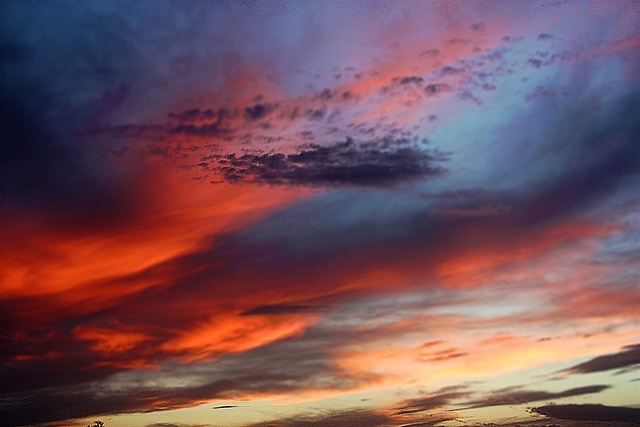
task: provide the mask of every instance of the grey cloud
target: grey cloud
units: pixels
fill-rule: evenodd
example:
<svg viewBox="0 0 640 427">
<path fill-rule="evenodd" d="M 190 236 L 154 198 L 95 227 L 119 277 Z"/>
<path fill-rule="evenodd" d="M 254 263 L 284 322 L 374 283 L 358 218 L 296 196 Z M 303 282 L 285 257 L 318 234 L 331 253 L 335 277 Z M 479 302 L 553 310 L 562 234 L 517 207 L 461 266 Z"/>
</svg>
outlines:
<svg viewBox="0 0 640 427">
<path fill-rule="evenodd" d="M 432 96 L 439 93 L 446 91 L 451 91 L 452 87 L 450 85 L 442 83 L 433 83 L 435 84 L 430 84 L 425 87 L 424 90 L 425 91 L 427 95 Z"/>
<path fill-rule="evenodd" d="M 247 427 L 269 427 L 273 426 L 284 427 L 334 427 L 351 426 L 374 427 L 396 425 L 393 421 L 391 417 L 376 411 L 364 409 L 353 409 L 349 410 L 337 410 L 329 411 L 316 415 L 296 415 L 291 417 L 259 423 L 247 425 Z"/>
<path fill-rule="evenodd" d="M 616 422 L 630 423 L 636 425 L 640 424 L 640 408 L 618 407 L 590 404 L 570 404 L 566 405 L 550 405 L 533 408 L 533 412 L 553 418 L 559 419 L 589 421 Z"/>
<path fill-rule="evenodd" d="M 518 388 L 509 388 L 500 390 L 481 399 L 473 400 L 461 403 L 466 409 L 470 409 L 497 406 L 510 405 L 514 405 L 543 400 L 550 400 L 567 397 L 598 393 L 611 387 L 607 385 L 593 385 L 591 386 L 578 387 L 559 392 L 555 392 L 528 390 L 522 390 Z"/>
<path fill-rule="evenodd" d="M 640 365 L 640 344 L 635 344 L 633 345 L 625 346 L 620 352 L 596 357 L 592 359 L 569 368 L 563 371 L 572 374 L 583 374 L 606 371 L 615 369 L 624 368 L 631 366 Z"/>
<path fill-rule="evenodd" d="M 243 115 L 246 120 L 259 120 L 267 116 L 278 107 L 274 104 L 261 103 L 263 104 L 256 104 L 252 106 L 245 107 L 243 111 Z"/>
<path fill-rule="evenodd" d="M 322 108 L 314 109 L 309 109 L 305 111 L 305 116 L 310 120 L 321 120 L 325 117 L 326 113 L 326 109 L 327 108 L 323 107 Z"/>
<path fill-rule="evenodd" d="M 234 386 L 230 380 L 220 380 L 204 385 L 190 388 L 156 389 L 151 388 L 112 392 L 105 390 L 97 390 L 93 385 L 83 384 L 65 388 L 32 390 L 27 394 L 4 395 L 0 406 L 0 423 L 4 426 L 12 427 L 70 419 L 130 412 L 142 412 L 178 408 L 191 405 L 195 402 L 215 398 L 222 395 Z"/>
<path fill-rule="evenodd" d="M 412 83 L 419 84 L 423 82 L 425 80 L 421 77 L 417 76 L 408 76 L 401 78 L 398 83 L 405 85 L 406 84 Z"/>
<path fill-rule="evenodd" d="M 468 390 L 471 384 L 468 383 L 467 383 L 448 386 L 440 389 L 423 397 L 408 399 L 402 402 L 396 409 L 396 414 L 400 415 L 416 413 L 435 410 L 451 404 L 455 401 L 469 396 L 473 393 Z"/>
<path fill-rule="evenodd" d="M 451 66 L 446 66 L 441 69 L 441 74 L 444 76 L 455 74 L 457 74 L 464 71 L 464 69 L 455 68 Z"/>
<path fill-rule="evenodd" d="M 460 392 L 453 392 L 437 393 L 427 397 L 408 400 L 403 403 L 398 409 L 397 414 L 408 414 L 433 410 L 438 409 L 451 404 L 456 400 L 466 397 L 471 394 L 468 392 L 458 391 Z"/>
<path fill-rule="evenodd" d="M 281 153 L 256 155 L 247 154 L 240 156 L 231 153 L 218 161 L 218 171 L 222 173 L 225 179 L 232 182 L 245 181 L 273 184 L 325 186 L 387 186 L 415 180 L 438 176 L 444 173 L 444 169 L 438 164 L 446 160 L 446 155 L 436 150 L 427 150 L 403 140 L 377 140 L 359 144 L 349 138 L 345 141 L 326 145 L 312 144 L 301 146 L 299 152 L 286 155 Z"/>
</svg>

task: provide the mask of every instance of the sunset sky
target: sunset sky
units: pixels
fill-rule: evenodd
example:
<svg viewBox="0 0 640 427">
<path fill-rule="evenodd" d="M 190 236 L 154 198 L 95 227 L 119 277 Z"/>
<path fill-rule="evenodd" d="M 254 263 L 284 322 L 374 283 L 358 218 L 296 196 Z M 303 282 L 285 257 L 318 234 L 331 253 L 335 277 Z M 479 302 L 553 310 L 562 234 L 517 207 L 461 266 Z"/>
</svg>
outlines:
<svg viewBox="0 0 640 427">
<path fill-rule="evenodd" d="M 3 1 L 0 11 L 0 426 L 84 426 L 100 419 L 108 427 L 480 426 L 484 423 L 529 426 L 621 426 L 640 421 L 640 8 L 636 0 L 212 1 Z"/>
</svg>

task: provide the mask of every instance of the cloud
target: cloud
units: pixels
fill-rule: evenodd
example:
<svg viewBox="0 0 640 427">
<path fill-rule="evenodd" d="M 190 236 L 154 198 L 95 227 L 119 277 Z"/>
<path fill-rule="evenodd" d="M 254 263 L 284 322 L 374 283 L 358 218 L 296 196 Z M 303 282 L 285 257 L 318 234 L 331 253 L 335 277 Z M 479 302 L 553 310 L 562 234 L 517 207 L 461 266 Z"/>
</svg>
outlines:
<svg viewBox="0 0 640 427">
<path fill-rule="evenodd" d="M 278 107 L 275 105 L 264 103 L 260 104 L 260 103 L 249 107 L 245 107 L 243 111 L 243 115 L 246 120 L 259 120 L 266 117 L 268 115 L 275 109 Z"/>
<path fill-rule="evenodd" d="M 172 128 L 171 131 L 176 134 L 181 134 L 205 137 L 218 136 L 223 135 L 228 133 L 228 130 L 224 129 L 220 127 L 219 123 L 215 122 L 205 123 L 197 125 L 193 124 L 179 124 Z"/>
<path fill-rule="evenodd" d="M 469 395 L 471 393 L 463 392 L 451 392 L 449 393 L 445 393 L 434 395 L 428 397 L 409 400 L 399 407 L 398 414 L 407 414 L 438 409 L 450 404 L 457 399 L 459 399 Z"/>
<path fill-rule="evenodd" d="M 246 427 L 330 427 L 351 426 L 374 427 L 391 425 L 392 419 L 388 416 L 377 411 L 364 409 L 352 409 L 350 410 L 332 410 L 316 415 L 297 415 L 286 418 L 247 425 Z"/>
<path fill-rule="evenodd" d="M 328 350 L 338 342 L 368 343 L 392 339 L 412 327 L 314 329 L 315 318 L 348 299 L 380 292 L 399 293 L 413 286 L 429 291 L 452 285 L 469 289 L 496 284 L 510 267 L 528 267 L 544 256 L 554 255 L 607 232 L 582 217 L 583 209 L 606 197 L 636 171 L 637 102 L 602 104 L 604 114 L 564 115 L 555 104 L 550 113 L 560 118 L 552 146 L 530 144 L 532 152 L 539 148 L 543 166 L 523 161 L 506 161 L 490 148 L 485 160 L 455 163 L 440 153 L 400 138 L 344 140 L 352 123 L 361 130 L 396 135 L 375 120 L 383 118 L 393 127 L 427 133 L 418 120 L 430 113 L 428 104 L 397 104 L 390 92 L 378 112 L 380 87 L 396 75 L 403 95 L 439 103 L 444 118 L 451 106 L 435 94 L 452 90 L 478 62 L 456 62 L 461 44 L 428 50 L 419 60 L 439 63 L 426 66 L 401 59 L 411 51 L 398 49 L 388 61 L 366 36 L 356 50 L 390 64 L 363 74 L 367 84 L 328 88 L 322 79 L 278 107 L 254 96 L 268 86 L 260 79 L 281 80 L 280 93 L 296 93 L 293 73 L 274 77 L 272 68 L 290 69 L 293 62 L 305 67 L 295 74 L 304 79 L 345 53 L 309 49 L 335 37 L 334 45 L 350 43 L 340 30 L 312 45 L 304 27 L 327 21 L 334 12 L 314 13 L 286 24 L 276 10 L 260 15 L 258 6 L 183 9 L 173 4 L 146 12 L 143 6 L 87 6 L 79 12 L 57 5 L 3 18 L 14 26 L 34 17 L 30 28 L 12 30 L 42 43 L 3 43 L 0 52 L 17 67 L 3 79 L 2 131 L 10 136 L 0 152 L 4 160 L 0 188 L 11 204 L 48 217 L 59 213 L 71 224 L 84 215 L 94 226 L 102 215 L 106 223 L 124 217 L 131 227 L 95 228 L 73 240 L 56 233 L 57 246 L 48 252 L 41 237 L 28 241 L 34 252 L 6 253 L 23 263 L 7 281 L 27 276 L 22 296 L 2 298 L 2 378 L 11 403 L 33 392 L 42 405 L 41 389 L 46 387 L 64 408 L 86 404 L 93 411 L 137 410 L 136 392 L 153 404 L 189 405 L 225 392 L 215 386 L 198 392 L 198 386 L 139 389 L 131 385 L 125 394 L 81 385 L 90 381 L 108 381 L 132 369 L 219 356 L 237 393 L 288 393 L 329 388 L 335 393 L 375 382 L 379 377 L 340 370 Z M 227 180 L 221 185 L 197 189 L 167 185 L 188 149 L 203 150 L 198 137 L 215 140 L 217 151 L 197 165 Z M 157 167 L 161 183 L 117 176 L 135 162 L 102 163 L 91 149 L 117 151 L 121 137 L 130 151 L 174 163 Z M 495 167 L 500 183 L 473 176 L 473 186 L 507 187 L 531 169 L 537 177 L 510 191 L 449 189 L 464 184 L 466 166 L 473 171 Z M 246 219 L 243 213 L 263 197 L 276 198 L 283 187 L 296 187 L 297 195 L 330 188 L 302 201 L 278 200 L 278 211 Z M 296 147 L 255 143 L 280 132 L 285 123 L 294 135 L 303 128 L 325 142 Z M 453 181 L 430 181 L 443 197 L 421 198 L 417 185 L 409 193 L 374 191 L 446 176 Z M 225 373 L 205 362 L 179 372 L 185 377 L 227 378 Z M 174 227 L 173 218 L 182 214 L 188 224 L 238 216 L 218 228 Z M 443 392 L 404 408 L 419 411 L 455 399 Z M 159 244 L 160 227 L 149 228 L 155 217 L 163 220 L 174 245 Z M 387 22 L 397 15 L 379 13 L 372 8 L 361 22 Z M 153 205 L 153 215 L 135 219 L 131 205 Z M 87 253 L 116 262 L 96 265 L 101 275 L 93 276 Z M 453 349 L 429 360 L 446 362 L 468 354 Z M 122 188 L 123 182 L 151 195 L 133 200 Z M 85 131 L 101 138 L 75 146 L 73 136 Z M 246 195 L 222 204 L 224 186 Z M 132 242 L 141 228 L 151 250 L 142 250 Z M 192 209 L 180 199 L 210 201 L 204 210 Z M 348 105 L 334 115 L 344 89 L 352 90 Z M 299 107 L 301 122 L 277 119 Z M 347 32 L 357 24 L 342 20 L 330 26 Z M 234 153 L 245 133 L 253 132 L 241 154 Z M 514 390 L 519 400 L 544 393 Z M 252 183 L 276 186 L 251 193 Z M 430 46 L 414 43 L 414 56 Z M 325 125 L 337 128 L 328 143 Z M 150 139 L 168 144 L 139 147 Z M 514 175 L 503 173 L 503 164 L 513 165 Z M 423 341 L 443 343 L 435 333 Z M 58 292 L 32 295 L 32 288 Z M 195 140 L 194 145 L 178 147 L 181 140 Z M 76 240 L 92 241 L 79 251 Z M 207 106 L 235 105 L 236 111 Z M 256 34 L 274 34 L 274 38 L 251 38 Z M 116 400 L 131 401 L 131 406 L 117 406 Z M 60 62 L 59 51 L 71 60 Z M 53 278 L 65 283 L 58 290 Z M 371 312 L 361 316 L 378 321 Z M 613 312 L 621 303 L 608 305 Z"/>
<path fill-rule="evenodd" d="M 436 362 L 441 362 L 466 356 L 470 353 L 462 351 L 456 348 L 447 349 L 423 355 L 417 360 L 421 362 L 427 362 L 425 363 Z M 430 344 L 433 345 L 438 344 L 439 342 L 435 342 Z M 419 348 L 425 348 L 424 345 Z"/>
<path fill-rule="evenodd" d="M 245 427 L 333 427 L 353 426 L 374 427 L 382 426 L 415 427 L 424 427 L 437 425 L 442 422 L 456 419 L 460 416 L 456 414 L 430 414 L 428 420 L 422 420 L 416 423 L 414 422 L 407 423 L 413 419 L 405 415 L 391 414 L 386 411 L 360 408 L 355 409 L 337 410 L 328 410 L 318 414 L 302 414 L 270 421 L 246 425 Z"/>
<path fill-rule="evenodd" d="M 519 386 L 500 390 L 481 399 L 468 401 L 460 404 L 465 406 L 465 409 L 471 409 L 496 406 L 525 404 L 523 403 L 545 400 L 550 400 L 567 397 L 598 393 L 611 387 L 607 385 L 594 385 L 574 388 L 559 392 L 538 391 L 528 390 L 519 390 Z"/>
<path fill-rule="evenodd" d="M 205 110 L 198 108 L 191 108 L 193 109 L 184 110 L 177 113 L 167 113 L 167 118 L 181 122 L 190 122 L 210 120 L 216 119 L 219 122 L 228 117 L 234 117 L 238 114 L 228 109 L 222 108 L 217 110 L 213 110 L 209 108 Z"/>
<path fill-rule="evenodd" d="M 442 83 L 434 83 L 432 84 L 426 85 L 424 89 L 425 93 L 429 96 L 432 96 L 440 93 L 443 92 L 451 91 L 453 89 L 450 85 Z"/>
<path fill-rule="evenodd" d="M 403 85 L 411 83 L 419 84 L 423 82 L 425 80 L 421 77 L 417 76 L 406 76 L 399 79 L 399 83 Z"/>
<path fill-rule="evenodd" d="M 448 156 L 436 150 L 425 150 L 406 140 L 394 140 L 386 139 L 357 143 L 349 137 L 346 141 L 326 145 L 312 144 L 301 146 L 299 152 L 286 155 L 282 153 L 257 155 L 247 154 L 240 156 L 229 154 L 218 160 L 217 169 L 227 181 L 236 182 L 244 181 L 273 184 L 325 186 L 388 186 L 410 181 L 443 175 L 444 169 L 437 164 L 445 160 Z"/>
<path fill-rule="evenodd" d="M 466 384 L 462 384 L 460 385 L 448 386 L 428 395 L 429 396 L 405 400 L 397 408 L 397 414 L 399 415 L 416 413 L 426 411 L 430 411 L 451 405 L 455 401 L 467 397 L 473 393 L 471 391 L 465 390 L 470 386 Z"/>
<path fill-rule="evenodd" d="M 0 424 L 9 427 L 20 426 L 94 416 L 99 416 L 122 413 L 151 411 L 172 409 L 190 406 L 197 402 L 201 403 L 221 396 L 227 391 L 233 389 L 233 383 L 228 380 L 219 380 L 204 385 L 193 387 L 155 389 L 151 388 L 136 389 L 124 391 L 113 391 L 106 389 L 100 390 L 96 384 L 84 384 L 61 389 L 48 389 L 32 390 L 28 395 L 20 394 L 6 394 L 3 399 L 0 414 Z"/>
<path fill-rule="evenodd" d="M 640 419 L 640 408 L 619 407 L 590 404 L 568 404 L 566 405 L 550 405 L 533 408 L 533 412 L 553 418 L 571 420 L 613 422 L 618 422 L 638 424 Z"/>
<path fill-rule="evenodd" d="M 640 364 L 640 344 L 636 344 L 623 347 L 622 351 L 612 354 L 600 356 L 561 371 L 571 374 L 583 374 L 606 371 L 638 365 Z"/>
<path fill-rule="evenodd" d="M 297 313 L 301 313 L 316 312 L 321 311 L 324 307 L 320 307 L 308 305 L 288 305 L 282 304 L 280 305 L 265 305 L 256 307 L 242 313 L 243 316 L 260 315 L 279 315 Z"/>
<path fill-rule="evenodd" d="M 569 107 L 566 112 L 567 117 L 557 121 L 555 130 L 568 145 L 560 148 L 556 145 L 547 148 L 548 152 L 558 151 L 558 158 L 565 159 L 568 166 L 564 171 L 554 172 L 554 179 L 541 180 L 534 188 L 537 193 L 524 205 L 521 213 L 522 221 L 535 222 L 555 219 L 575 213 L 606 196 L 624 182 L 625 178 L 633 175 L 640 171 L 640 164 L 634 160 L 640 156 L 640 146 L 635 142 L 640 130 L 640 123 L 637 119 L 640 103 L 640 96 L 637 92 L 616 100 L 611 104 L 599 106 L 598 112 L 596 116 L 584 106 L 578 107 L 578 112 Z M 581 114 L 592 119 L 574 132 L 576 121 L 575 114 Z"/>
<path fill-rule="evenodd" d="M 196 365 L 167 361 L 150 369 L 131 370 L 109 366 L 91 367 L 97 360 L 63 359 L 51 360 L 38 371 L 32 363 L 28 368 L 32 374 L 40 375 L 44 380 L 36 381 L 16 363 L 5 364 L 0 371 L 0 375 L 8 381 L 2 383 L 3 400 L 0 413 L 0 425 L 7 426 L 50 422 L 58 420 L 122 413 L 154 411 L 188 407 L 214 400 L 220 401 L 250 395 L 256 396 L 301 395 L 305 392 L 349 390 L 377 380 L 374 374 L 357 376 L 338 367 L 329 353 L 329 345 L 337 336 L 320 331 L 309 331 L 306 340 L 286 340 L 213 361 L 203 361 Z M 190 384 L 179 386 L 162 385 L 183 382 L 185 377 L 207 382 L 200 384 Z M 349 419 L 348 415 L 329 414 L 332 420 Z M 362 420 L 375 419 L 363 414 Z M 225 409 L 233 410 L 232 405 L 223 405 Z M 81 353 L 77 348 L 71 353 Z M 303 419 L 308 423 L 314 419 Z"/>
</svg>

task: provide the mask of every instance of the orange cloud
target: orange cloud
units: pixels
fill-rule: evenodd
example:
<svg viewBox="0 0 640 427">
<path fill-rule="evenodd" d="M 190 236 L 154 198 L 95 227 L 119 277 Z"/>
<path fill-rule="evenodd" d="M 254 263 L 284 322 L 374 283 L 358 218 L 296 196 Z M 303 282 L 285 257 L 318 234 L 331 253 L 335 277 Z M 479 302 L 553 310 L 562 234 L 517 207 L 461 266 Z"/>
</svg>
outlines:
<svg viewBox="0 0 640 427">
<path fill-rule="evenodd" d="M 123 297 L 137 293 L 150 287 L 166 285 L 178 273 L 163 269 L 161 276 L 133 279 L 138 273 L 158 267 L 167 261 L 200 249 L 204 237 L 227 233 L 256 221 L 274 209 L 279 208 L 306 193 L 302 190 L 275 189 L 245 185 L 221 185 L 214 187 L 204 183 L 195 183 L 174 170 L 159 170 L 154 175 L 157 180 L 145 189 L 139 188 L 140 200 L 136 201 L 145 211 L 117 229 L 95 230 L 91 233 L 50 230 L 46 224 L 25 224 L 11 229 L 13 244 L 0 247 L 4 265 L 0 277 L 1 298 L 50 297 L 50 304 L 71 306 L 82 303 L 88 304 L 78 308 L 79 313 L 102 309 Z"/>
<path fill-rule="evenodd" d="M 81 339 L 96 342 L 91 346 L 91 350 L 104 353 L 122 353 L 132 349 L 144 341 L 151 339 L 144 333 L 139 332 L 123 330 L 116 328 L 100 328 L 84 326 L 79 326 L 74 331 L 76 336 Z"/>
<path fill-rule="evenodd" d="M 189 362 L 216 357 L 226 354 L 242 352 L 280 340 L 288 338 L 301 336 L 307 328 L 318 321 L 318 316 L 300 315 L 246 316 L 236 316 L 229 314 L 223 314 L 212 318 L 207 322 L 195 325 L 190 329 L 178 332 L 176 337 L 163 344 L 160 349 L 168 354 L 178 357 L 185 362 Z"/>
</svg>

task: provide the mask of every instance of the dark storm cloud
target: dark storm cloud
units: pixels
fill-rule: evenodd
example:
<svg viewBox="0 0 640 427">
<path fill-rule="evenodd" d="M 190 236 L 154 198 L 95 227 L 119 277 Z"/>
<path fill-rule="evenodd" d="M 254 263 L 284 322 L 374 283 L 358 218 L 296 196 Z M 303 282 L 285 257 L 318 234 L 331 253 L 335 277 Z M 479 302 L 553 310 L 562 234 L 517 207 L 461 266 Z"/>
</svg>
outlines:
<svg viewBox="0 0 640 427">
<path fill-rule="evenodd" d="M 633 366 L 640 365 L 640 344 L 636 344 L 623 347 L 621 352 L 596 357 L 590 360 L 571 367 L 561 371 L 573 374 L 583 374 L 606 371 Z"/>
<path fill-rule="evenodd" d="M 531 409 L 537 413 L 551 418 L 572 420 L 589 421 L 618 422 L 631 423 L 636 425 L 640 424 L 640 408 L 617 407 L 591 404 L 569 404 L 565 405 L 549 405 Z"/>
<path fill-rule="evenodd" d="M 550 400 L 567 397 L 598 393 L 611 387 L 607 385 L 593 385 L 591 386 L 578 387 L 558 392 L 539 391 L 527 390 L 520 390 L 519 387 L 513 387 L 497 391 L 481 399 L 473 400 L 461 403 L 467 409 L 471 409 L 496 406 L 524 404 L 525 403 L 544 400 Z"/>
<path fill-rule="evenodd" d="M 281 153 L 256 155 L 246 154 L 238 157 L 234 154 L 227 155 L 219 161 L 218 169 L 226 180 L 234 182 L 244 181 L 273 184 L 327 186 L 384 186 L 398 184 L 402 182 L 441 175 L 445 170 L 436 163 L 446 160 L 446 155 L 435 150 L 425 150 L 405 140 L 381 140 L 358 144 L 349 138 L 345 141 L 327 145 L 310 144 L 301 147 L 298 153 L 285 155 Z"/>
</svg>

